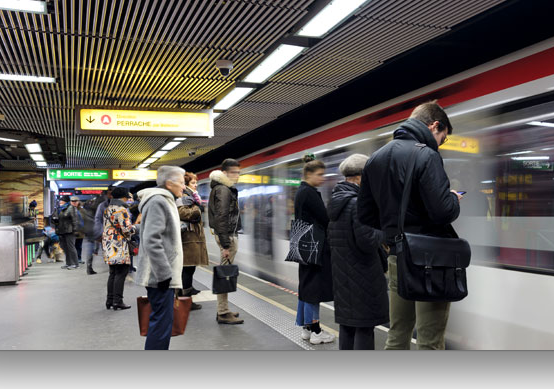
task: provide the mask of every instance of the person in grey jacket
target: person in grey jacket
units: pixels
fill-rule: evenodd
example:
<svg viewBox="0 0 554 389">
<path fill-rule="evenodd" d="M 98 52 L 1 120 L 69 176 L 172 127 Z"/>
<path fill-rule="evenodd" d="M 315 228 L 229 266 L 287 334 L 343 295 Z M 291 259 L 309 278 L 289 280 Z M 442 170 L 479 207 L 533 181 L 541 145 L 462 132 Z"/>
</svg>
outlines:
<svg viewBox="0 0 554 389">
<path fill-rule="evenodd" d="M 146 287 L 148 298 L 152 308 L 145 346 L 145 350 L 169 350 L 173 319 L 173 306 L 175 290 L 182 288 L 181 274 L 183 265 L 183 256 L 179 215 L 175 200 L 182 197 L 185 186 L 184 177 L 185 172 L 182 168 L 171 166 L 161 166 L 158 170 L 157 181 L 158 187 L 139 190 L 138 195 L 141 201 L 139 208 L 142 215 L 140 231 L 140 243 L 136 279 L 137 284 Z"/>
<path fill-rule="evenodd" d="M 60 238 L 60 244 L 66 256 L 66 265 L 61 267 L 65 269 L 74 269 L 79 267 L 78 262 L 78 254 L 75 246 L 77 230 L 77 221 L 76 209 L 70 203 L 70 199 L 67 195 L 60 198 L 60 206 L 57 211 L 58 221 L 56 228 L 56 232 Z"/>
</svg>

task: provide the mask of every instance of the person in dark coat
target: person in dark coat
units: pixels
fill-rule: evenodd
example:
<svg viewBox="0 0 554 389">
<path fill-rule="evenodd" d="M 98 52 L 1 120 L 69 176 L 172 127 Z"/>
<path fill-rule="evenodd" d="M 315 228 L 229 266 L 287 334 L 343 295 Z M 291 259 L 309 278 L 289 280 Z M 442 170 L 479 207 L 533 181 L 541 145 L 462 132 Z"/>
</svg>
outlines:
<svg viewBox="0 0 554 389">
<path fill-rule="evenodd" d="M 78 226 L 78 221 L 75 207 L 71 205 L 69 196 L 65 195 L 60 200 L 60 206 L 56 213 L 58 222 L 56 228 L 56 232 L 60 238 L 60 244 L 66 256 L 66 265 L 61 267 L 65 269 L 75 269 L 79 267 L 78 262 L 78 254 L 75 245 L 76 237 Z"/>
<path fill-rule="evenodd" d="M 358 215 L 362 223 L 385 232 L 389 255 L 388 259 L 390 298 L 390 329 L 388 333 L 385 349 L 409 349 L 414 326 L 417 330 L 417 349 L 445 349 L 445 333 L 450 307 L 450 302 L 433 302 L 411 301 L 401 298 L 397 292 L 397 260 L 394 239 L 399 233 L 398 218 L 409 158 L 417 143 L 424 145 L 416 155 L 412 186 L 407 209 L 404 228 L 405 232 L 441 237 L 456 238 L 456 233 L 450 224 L 459 216 L 461 196 L 451 189 L 438 148 L 447 141 L 447 135 L 452 133 L 452 126 L 444 110 L 435 101 L 417 106 L 408 120 L 401 124 L 394 134 L 394 139 L 374 153 L 364 168 L 358 202 Z"/>
<path fill-rule="evenodd" d="M 331 250 L 335 315 L 335 322 L 340 325 L 339 350 L 374 350 L 374 326 L 388 323 L 389 318 L 387 286 L 383 268 L 378 251 L 381 244 L 385 242 L 385 236 L 383 232 L 361 224 L 357 216 L 357 200 L 362 170 L 369 157 L 361 154 L 354 154 L 343 161 L 338 168 L 345 177 L 345 181 L 341 181 L 335 186 L 327 209 L 330 220 L 328 231 Z"/>
<path fill-rule="evenodd" d="M 335 336 L 321 329 L 319 322 L 319 303 L 333 300 L 333 291 L 330 249 L 326 238 L 322 255 L 323 266 L 299 264 L 299 297 L 296 324 L 303 327 L 302 332 L 302 338 L 313 344 L 334 342 Z M 320 193 L 317 189 L 324 181 L 325 166 L 323 162 L 315 159 L 313 155 L 306 155 L 304 159 L 303 180 L 296 194 L 294 206 L 295 210 L 295 219 L 304 221 L 311 224 L 317 225 L 326 231 L 329 221 L 326 209 Z"/>
</svg>

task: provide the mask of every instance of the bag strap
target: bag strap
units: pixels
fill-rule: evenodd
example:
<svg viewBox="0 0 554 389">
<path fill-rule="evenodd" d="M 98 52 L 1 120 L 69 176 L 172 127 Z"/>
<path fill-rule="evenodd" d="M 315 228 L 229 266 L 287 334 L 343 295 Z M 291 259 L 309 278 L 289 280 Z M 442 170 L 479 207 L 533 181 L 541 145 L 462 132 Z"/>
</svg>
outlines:
<svg viewBox="0 0 554 389">
<path fill-rule="evenodd" d="M 405 178 L 400 210 L 399 214 L 398 223 L 399 235 L 395 236 L 395 241 L 399 241 L 403 238 L 405 218 L 410 197 L 411 190 L 413 181 L 413 174 L 415 170 L 415 164 L 418 151 L 426 146 L 425 144 L 415 143 L 415 147 L 412 149 L 406 168 Z"/>
</svg>

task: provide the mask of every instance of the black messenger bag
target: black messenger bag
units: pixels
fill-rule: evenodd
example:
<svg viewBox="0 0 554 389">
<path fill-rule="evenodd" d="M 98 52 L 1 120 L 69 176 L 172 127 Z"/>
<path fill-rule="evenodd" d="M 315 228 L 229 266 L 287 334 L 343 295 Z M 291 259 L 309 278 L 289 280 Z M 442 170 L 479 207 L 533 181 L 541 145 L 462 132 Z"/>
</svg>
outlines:
<svg viewBox="0 0 554 389">
<path fill-rule="evenodd" d="M 213 270 L 212 293 L 215 294 L 222 294 L 226 293 L 235 292 L 237 288 L 237 278 L 239 274 L 239 270 L 237 265 L 220 265 L 218 266 L 214 266 Z"/>
<path fill-rule="evenodd" d="M 425 145 L 417 143 L 410 156 L 407 167 L 398 225 L 401 234 L 395 236 L 397 261 L 397 288 L 399 296 L 407 300 L 435 302 L 452 302 L 461 300 L 468 295 L 466 275 L 466 268 L 470 265 L 471 251 L 467 240 L 455 238 L 444 238 L 408 233 L 404 233 L 404 222 L 411 191 L 416 155 Z"/>
</svg>

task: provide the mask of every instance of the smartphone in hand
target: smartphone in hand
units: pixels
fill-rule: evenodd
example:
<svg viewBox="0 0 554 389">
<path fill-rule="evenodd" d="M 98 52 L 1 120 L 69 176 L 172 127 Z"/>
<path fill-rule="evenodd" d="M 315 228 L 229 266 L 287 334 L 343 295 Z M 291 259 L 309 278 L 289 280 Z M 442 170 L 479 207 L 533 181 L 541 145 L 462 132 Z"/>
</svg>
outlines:
<svg viewBox="0 0 554 389">
<path fill-rule="evenodd" d="M 468 192 L 466 191 L 457 191 L 458 194 L 462 196 L 466 194 Z"/>
</svg>

